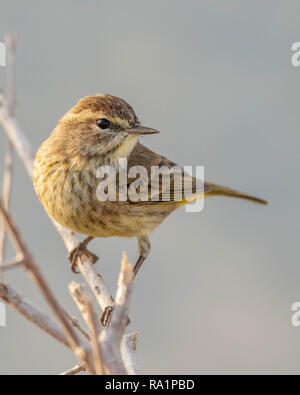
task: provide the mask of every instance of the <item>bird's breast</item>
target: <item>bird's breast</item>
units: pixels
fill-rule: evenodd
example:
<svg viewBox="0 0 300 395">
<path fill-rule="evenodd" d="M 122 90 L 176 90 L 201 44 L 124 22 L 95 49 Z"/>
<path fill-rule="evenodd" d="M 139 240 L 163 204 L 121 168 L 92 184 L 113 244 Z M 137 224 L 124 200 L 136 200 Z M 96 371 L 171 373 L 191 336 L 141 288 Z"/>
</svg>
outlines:
<svg viewBox="0 0 300 395">
<path fill-rule="evenodd" d="M 76 232 L 96 237 L 108 237 L 112 236 L 131 237 L 151 232 L 176 208 L 168 205 L 156 203 L 147 205 L 131 204 L 127 202 L 113 201 L 100 201 L 97 197 L 97 187 L 100 181 L 96 176 L 96 172 L 99 162 L 93 161 L 87 162 L 85 166 L 80 166 L 75 162 L 70 163 L 65 157 L 40 153 L 36 157 L 34 165 L 34 185 L 37 194 L 49 215 L 62 225 Z"/>
</svg>

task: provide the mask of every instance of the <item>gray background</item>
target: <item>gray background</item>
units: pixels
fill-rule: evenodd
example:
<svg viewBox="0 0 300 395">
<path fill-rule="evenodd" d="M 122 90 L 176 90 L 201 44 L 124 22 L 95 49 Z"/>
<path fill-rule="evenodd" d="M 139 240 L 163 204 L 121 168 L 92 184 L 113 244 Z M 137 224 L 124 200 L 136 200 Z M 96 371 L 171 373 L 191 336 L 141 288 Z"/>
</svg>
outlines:
<svg viewBox="0 0 300 395">
<path fill-rule="evenodd" d="M 133 296 L 131 329 L 139 332 L 138 358 L 143 373 L 300 373 L 300 329 L 291 326 L 291 304 L 300 300 L 299 233 L 299 87 L 300 69 L 291 65 L 291 44 L 300 40 L 299 1 L 140 1 L 2 1 L 0 7 L 0 41 L 5 32 L 16 32 L 18 39 L 17 65 L 18 119 L 36 150 L 60 118 L 82 96 L 105 92 L 123 97 L 133 106 L 143 123 L 161 130 L 161 134 L 142 139 L 146 145 L 183 165 L 205 165 L 205 179 L 253 193 L 271 201 L 267 208 L 223 197 L 206 200 L 204 211 L 200 213 L 187 213 L 182 209 L 173 214 L 152 236 L 152 252 L 136 282 Z M 71 274 L 63 244 L 38 201 L 23 167 L 17 158 L 16 163 L 12 209 L 15 219 L 41 267 L 62 304 L 75 315 L 77 310 L 67 292 L 67 284 L 74 279 L 81 282 L 82 277 Z M 57 373 L 72 366 L 76 360 L 71 353 L 13 311 L 7 308 L 7 328 L 0 328 L 0 373 Z M 91 247 L 101 258 L 98 267 L 114 293 L 122 249 L 126 249 L 132 262 L 137 258 L 136 240 L 115 239 L 95 240 Z M 45 306 L 35 287 L 22 271 L 7 274 L 6 279 L 37 304 Z M 5 68 L 0 68 L 0 85 L 3 86 Z M 1 131 L 0 142 L 2 159 L 4 139 Z"/>
</svg>

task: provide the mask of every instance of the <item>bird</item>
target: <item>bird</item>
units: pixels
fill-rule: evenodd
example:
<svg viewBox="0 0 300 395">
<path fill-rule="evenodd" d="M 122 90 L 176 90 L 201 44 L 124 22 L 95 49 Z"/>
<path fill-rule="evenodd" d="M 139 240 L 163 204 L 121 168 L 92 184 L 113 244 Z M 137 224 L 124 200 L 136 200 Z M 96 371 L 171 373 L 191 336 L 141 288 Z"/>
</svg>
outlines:
<svg viewBox="0 0 300 395">
<path fill-rule="evenodd" d="M 88 243 L 95 238 L 116 237 L 137 238 L 139 256 L 134 268 L 134 278 L 149 254 L 151 247 L 149 236 L 173 211 L 190 202 L 184 195 L 178 200 L 174 198 L 177 192 L 182 192 L 182 186 L 175 185 L 173 177 L 168 187 L 170 199 L 166 202 L 163 198 L 164 192 L 160 181 L 155 200 L 136 200 L 126 197 L 126 192 L 132 187 L 134 180 L 129 177 L 125 186 L 125 198 L 116 184 L 119 199 L 114 201 L 98 199 L 97 189 L 101 180 L 97 175 L 97 170 L 102 166 L 110 166 L 116 170 L 118 178 L 120 171 L 118 165 L 119 159 L 126 159 L 128 168 L 143 166 L 149 173 L 153 167 L 170 169 L 177 165 L 172 161 L 148 148 L 139 141 L 140 136 L 157 134 L 158 130 L 142 126 L 134 110 L 124 99 L 108 94 L 97 94 L 81 98 L 65 115 L 60 118 L 56 127 L 39 148 L 34 161 L 33 176 L 34 187 L 38 197 L 50 217 L 72 231 L 87 236 L 69 255 L 72 270 L 76 273 L 76 259 L 79 253 L 85 252 L 94 263 L 99 258 L 87 249 Z M 194 199 L 211 197 L 217 195 L 244 199 L 261 204 L 267 204 L 267 201 L 223 186 L 204 181 L 201 194 L 195 195 Z M 146 189 L 151 190 L 151 177 L 146 178 Z M 191 176 L 189 177 L 194 191 L 197 180 Z"/>
</svg>

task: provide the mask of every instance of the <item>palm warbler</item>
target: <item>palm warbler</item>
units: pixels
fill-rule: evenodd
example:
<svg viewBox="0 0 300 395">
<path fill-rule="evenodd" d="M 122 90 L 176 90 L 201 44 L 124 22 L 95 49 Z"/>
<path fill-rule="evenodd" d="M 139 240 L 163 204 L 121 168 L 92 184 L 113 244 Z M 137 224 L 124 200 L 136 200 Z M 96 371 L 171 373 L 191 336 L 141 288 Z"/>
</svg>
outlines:
<svg viewBox="0 0 300 395">
<path fill-rule="evenodd" d="M 138 141 L 138 136 L 157 133 L 156 130 L 141 126 L 135 112 L 129 104 L 120 98 L 105 94 L 99 94 L 83 98 L 59 120 L 58 124 L 48 139 L 42 144 L 37 153 L 34 164 L 34 185 L 37 194 L 49 215 L 64 226 L 74 231 L 88 236 L 70 256 L 73 271 L 76 254 L 82 249 L 95 261 L 96 257 L 86 249 L 87 243 L 95 237 L 138 237 L 139 258 L 134 268 L 135 276 L 151 249 L 148 235 L 161 224 L 172 211 L 188 202 L 184 195 L 180 201 L 174 199 L 178 188 L 172 180 L 169 187 L 170 197 L 169 201 L 162 201 L 163 192 L 161 188 L 156 200 L 134 201 L 129 198 L 103 201 L 99 200 L 96 191 L 100 181 L 96 175 L 97 169 L 105 165 L 115 168 L 119 158 L 127 158 L 128 169 L 134 166 L 143 166 L 150 175 L 152 166 L 172 168 L 175 164 L 164 157 L 150 150 Z M 247 199 L 257 203 L 267 204 L 264 200 L 221 186 L 205 182 L 202 197 L 218 195 Z M 147 188 L 151 190 L 151 176 L 147 180 Z M 127 189 L 132 185 L 133 180 L 128 177 Z"/>
</svg>

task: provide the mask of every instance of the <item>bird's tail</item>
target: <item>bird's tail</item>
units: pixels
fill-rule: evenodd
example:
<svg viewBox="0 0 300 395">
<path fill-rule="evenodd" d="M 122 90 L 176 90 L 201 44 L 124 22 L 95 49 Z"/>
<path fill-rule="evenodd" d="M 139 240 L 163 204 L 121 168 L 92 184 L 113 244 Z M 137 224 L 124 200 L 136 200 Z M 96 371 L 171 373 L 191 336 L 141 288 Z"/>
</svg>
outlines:
<svg viewBox="0 0 300 395">
<path fill-rule="evenodd" d="M 205 197 L 214 196 L 216 195 L 225 196 L 244 199 L 257 203 L 265 205 L 269 203 L 267 201 L 235 190 L 222 186 L 207 182 L 205 182 L 204 185 L 204 193 Z"/>
</svg>

